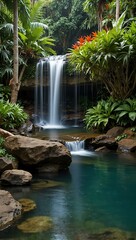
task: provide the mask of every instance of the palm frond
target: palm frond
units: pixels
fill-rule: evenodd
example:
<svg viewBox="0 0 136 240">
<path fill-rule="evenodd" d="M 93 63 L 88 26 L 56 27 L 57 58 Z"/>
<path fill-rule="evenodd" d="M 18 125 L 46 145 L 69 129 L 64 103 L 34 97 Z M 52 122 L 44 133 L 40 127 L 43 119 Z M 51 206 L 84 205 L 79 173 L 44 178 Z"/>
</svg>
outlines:
<svg viewBox="0 0 136 240">
<path fill-rule="evenodd" d="M 41 20 L 41 19 L 43 15 L 43 7 L 47 4 L 45 0 L 40 0 L 36 2 L 35 2 L 31 9 L 30 17 L 30 21 L 33 22 L 35 22 Z"/>
</svg>

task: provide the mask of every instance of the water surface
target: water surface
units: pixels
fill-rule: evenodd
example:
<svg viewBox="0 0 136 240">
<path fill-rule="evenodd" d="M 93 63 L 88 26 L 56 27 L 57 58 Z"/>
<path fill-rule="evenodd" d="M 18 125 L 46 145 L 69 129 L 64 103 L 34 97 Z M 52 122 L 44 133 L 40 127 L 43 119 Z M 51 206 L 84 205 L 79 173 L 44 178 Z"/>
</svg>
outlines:
<svg viewBox="0 0 136 240">
<path fill-rule="evenodd" d="M 32 199 L 36 202 L 37 208 L 28 213 L 24 213 L 18 224 L 30 217 L 35 216 L 48 216 L 52 218 L 54 227 L 46 232 L 36 233 L 24 233 L 17 229 L 17 224 L 1 232 L 0 233 L 0 239 L 17 239 L 21 240 L 25 239 L 44 240 L 76 240 L 78 235 L 86 233 L 91 234 L 105 231 L 109 228 L 119 229 L 134 234 L 135 238 L 136 226 L 136 159 L 134 156 L 121 154 L 120 155 L 114 154 L 101 154 L 91 153 L 85 156 L 72 155 L 72 163 L 68 172 L 64 172 L 57 175 L 45 175 L 35 176 L 31 187 L 18 187 L 7 189 L 13 194 L 16 199 L 24 198 L 28 198 Z M 60 185 L 47 188 L 42 187 L 40 188 L 34 188 L 34 184 L 38 182 L 48 180 L 60 181 Z"/>
</svg>

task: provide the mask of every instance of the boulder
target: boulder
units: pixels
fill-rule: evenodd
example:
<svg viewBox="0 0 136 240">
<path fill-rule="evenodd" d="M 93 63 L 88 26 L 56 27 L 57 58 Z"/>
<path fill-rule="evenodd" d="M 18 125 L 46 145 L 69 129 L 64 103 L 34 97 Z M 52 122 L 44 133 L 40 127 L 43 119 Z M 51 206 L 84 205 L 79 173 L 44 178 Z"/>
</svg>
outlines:
<svg viewBox="0 0 136 240">
<path fill-rule="evenodd" d="M 12 169 L 17 168 L 17 162 L 13 160 L 6 157 L 0 157 L 0 173 L 5 172 L 3 171 Z"/>
<path fill-rule="evenodd" d="M 95 149 L 99 148 L 104 146 L 111 150 L 116 150 L 118 146 L 118 143 L 115 141 L 116 140 L 108 135 L 101 135 L 97 137 L 92 141 L 92 147 Z"/>
<path fill-rule="evenodd" d="M 134 139 L 130 139 L 124 138 L 126 139 L 122 139 L 122 140 L 118 142 L 118 151 L 125 152 L 136 152 L 136 140 Z"/>
<path fill-rule="evenodd" d="M 0 230 L 2 230 L 8 227 L 9 226 L 16 220 L 21 216 L 22 208 L 20 203 L 13 198 L 11 194 L 7 191 L 3 190 L 0 190 Z"/>
<path fill-rule="evenodd" d="M 28 171 L 13 169 L 15 170 L 7 170 L 3 172 L 1 176 L 1 181 L 3 185 L 3 183 L 6 184 L 17 185 L 21 186 L 19 185 L 24 185 L 29 184 L 32 179 L 32 177 L 31 173 L 27 172 Z"/>
<path fill-rule="evenodd" d="M 42 169 L 42 165 L 44 168 L 44 173 L 47 165 L 47 171 L 53 169 L 49 166 L 55 166 L 56 171 L 57 171 L 68 168 L 71 162 L 71 155 L 68 149 L 62 144 L 58 142 L 56 142 L 44 140 L 17 135 L 6 138 L 4 145 L 8 152 L 10 152 L 13 156 L 17 157 L 21 166 L 30 167 L 32 167 L 36 169 Z M 58 167 L 56 167 L 57 164 Z"/>
</svg>

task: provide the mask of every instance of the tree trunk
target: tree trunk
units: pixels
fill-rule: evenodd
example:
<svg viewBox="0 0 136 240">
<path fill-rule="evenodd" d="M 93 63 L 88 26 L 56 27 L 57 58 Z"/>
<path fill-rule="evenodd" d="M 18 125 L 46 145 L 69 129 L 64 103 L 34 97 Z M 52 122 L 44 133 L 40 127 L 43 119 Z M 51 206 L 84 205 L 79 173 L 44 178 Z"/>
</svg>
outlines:
<svg viewBox="0 0 136 240">
<path fill-rule="evenodd" d="M 120 0 L 116 0 L 116 22 L 119 18 L 120 8 Z"/>
<path fill-rule="evenodd" d="M 13 80 L 11 86 L 11 101 L 12 103 L 16 103 L 17 101 L 19 88 L 18 75 L 19 62 L 18 57 L 18 0 L 14 0 L 13 2 L 14 14 L 14 40 L 13 57 Z"/>
</svg>

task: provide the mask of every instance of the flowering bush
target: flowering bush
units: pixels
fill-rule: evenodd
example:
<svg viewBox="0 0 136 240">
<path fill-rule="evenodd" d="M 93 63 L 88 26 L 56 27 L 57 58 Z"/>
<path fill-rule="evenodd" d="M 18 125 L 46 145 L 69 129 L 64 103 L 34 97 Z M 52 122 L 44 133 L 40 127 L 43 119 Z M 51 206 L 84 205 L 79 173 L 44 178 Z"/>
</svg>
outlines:
<svg viewBox="0 0 136 240">
<path fill-rule="evenodd" d="M 136 42 L 135 38 L 136 34 L 136 22 L 132 22 L 132 23 L 129 27 L 125 29 L 121 29 L 121 17 L 118 21 L 116 26 L 112 29 L 108 31 L 103 30 L 97 33 L 93 33 L 89 36 L 79 38 L 76 44 L 74 44 L 71 50 L 70 58 L 70 62 L 73 67 L 78 71 L 83 72 L 89 76 L 90 80 L 94 81 L 98 81 L 98 80 L 102 81 L 105 85 L 110 94 L 115 99 L 125 99 L 130 96 L 134 90 L 136 86 Z"/>
</svg>

